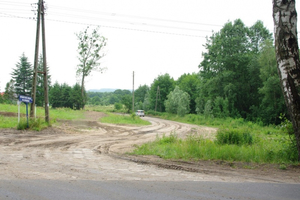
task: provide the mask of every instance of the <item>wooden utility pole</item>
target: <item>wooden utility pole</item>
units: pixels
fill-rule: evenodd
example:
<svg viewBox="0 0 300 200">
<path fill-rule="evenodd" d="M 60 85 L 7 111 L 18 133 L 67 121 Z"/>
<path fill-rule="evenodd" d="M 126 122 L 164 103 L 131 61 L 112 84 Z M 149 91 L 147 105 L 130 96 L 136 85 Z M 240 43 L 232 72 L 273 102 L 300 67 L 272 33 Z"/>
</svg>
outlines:
<svg viewBox="0 0 300 200">
<path fill-rule="evenodd" d="M 42 0 L 39 0 L 38 4 L 37 19 L 36 39 L 35 50 L 34 67 L 34 71 L 32 87 L 32 98 L 33 102 L 31 103 L 30 112 L 30 117 L 32 118 L 34 115 L 34 109 L 36 102 L 36 92 L 37 74 L 38 57 L 39 53 L 39 46 L 40 28 L 40 23 L 41 7 L 42 3 L 41 5 Z"/>
<path fill-rule="evenodd" d="M 157 90 L 156 99 L 155 112 L 156 113 L 157 108 L 158 98 L 160 101 L 160 90 L 158 85 Z M 161 103 L 159 100 L 160 106 L 160 113 L 161 111 Z"/>
<path fill-rule="evenodd" d="M 134 70 L 133 72 L 133 85 L 132 96 L 133 94 L 132 103 L 132 111 L 134 114 Z"/>
<path fill-rule="evenodd" d="M 44 3 L 42 0 L 41 11 L 42 29 L 42 40 L 43 56 L 43 60 L 44 78 L 44 92 L 45 110 L 45 121 L 49 124 L 50 122 L 49 113 L 49 109 L 48 92 L 48 87 L 47 70 L 46 53 L 46 47 L 45 30 L 45 18 L 44 20 L 45 10 Z"/>
</svg>

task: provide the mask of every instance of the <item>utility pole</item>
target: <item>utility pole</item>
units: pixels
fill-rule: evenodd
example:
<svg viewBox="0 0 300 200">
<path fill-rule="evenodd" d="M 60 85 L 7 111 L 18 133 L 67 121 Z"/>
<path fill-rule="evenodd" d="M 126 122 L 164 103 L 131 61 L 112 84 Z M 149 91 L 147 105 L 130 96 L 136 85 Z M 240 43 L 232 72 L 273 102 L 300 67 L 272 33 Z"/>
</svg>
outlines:
<svg viewBox="0 0 300 200">
<path fill-rule="evenodd" d="M 39 46 L 40 28 L 40 23 L 41 7 L 42 3 L 41 5 L 42 0 L 39 0 L 38 4 L 37 21 L 36 38 L 35 50 L 34 67 L 33 83 L 32 86 L 32 98 L 33 102 L 31 103 L 30 112 L 30 117 L 32 118 L 34 115 L 34 110 L 36 102 L 36 91 L 37 73 L 38 58 L 39 50 Z"/>
<path fill-rule="evenodd" d="M 133 93 L 132 106 L 132 111 L 134 114 L 134 70 L 133 72 L 133 88 L 132 95 Z"/>
<path fill-rule="evenodd" d="M 45 30 L 45 18 L 44 20 L 45 10 L 44 3 L 45 2 L 41 1 L 42 3 L 41 7 L 41 11 L 42 29 L 42 40 L 43 56 L 43 60 L 44 78 L 44 93 L 45 111 L 45 120 L 48 124 L 50 123 L 49 114 L 49 109 L 48 92 L 48 87 L 47 70 L 46 53 L 46 47 Z"/>
<path fill-rule="evenodd" d="M 160 96 L 160 90 L 158 85 L 157 90 L 156 99 L 155 112 L 156 114 L 157 106 L 158 98 L 160 100 L 161 99 Z M 161 111 L 161 103 L 159 100 L 160 104 L 160 113 Z"/>
</svg>

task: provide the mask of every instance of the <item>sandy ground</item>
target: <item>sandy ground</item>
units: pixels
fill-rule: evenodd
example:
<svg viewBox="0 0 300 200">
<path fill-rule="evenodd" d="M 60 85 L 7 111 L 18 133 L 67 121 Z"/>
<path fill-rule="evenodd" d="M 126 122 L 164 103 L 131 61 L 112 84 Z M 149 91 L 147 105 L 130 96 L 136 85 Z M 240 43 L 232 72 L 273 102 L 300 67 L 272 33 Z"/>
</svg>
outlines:
<svg viewBox="0 0 300 200">
<path fill-rule="evenodd" d="M 167 135 L 171 133 L 175 133 L 180 137 L 184 137 L 189 133 L 201 134 L 205 137 L 210 137 L 217 131 L 214 128 L 204 127 L 180 123 L 171 121 L 148 117 L 144 117 L 143 119 L 150 121 L 152 125 L 139 127 L 135 126 L 103 124 L 98 121 L 104 114 L 96 112 L 87 112 L 86 120 L 70 121 L 61 121 L 56 125 L 40 132 L 32 131 L 18 131 L 14 129 L 0 129 L 0 180 L 28 179 L 71 180 L 133 180 L 156 181 L 209 181 L 232 182 L 260 182 L 283 183 L 300 183 L 300 166 L 290 166 L 285 170 L 280 170 L 278 165 L 258 165 L 247 163 L 232 163 L 216 161 L 187 161 L 165 160 L 155 156 L 133 156 L 125 153 L 132 151 L 135 146 L 153 140 L 158 136 Z"/>
</svg>

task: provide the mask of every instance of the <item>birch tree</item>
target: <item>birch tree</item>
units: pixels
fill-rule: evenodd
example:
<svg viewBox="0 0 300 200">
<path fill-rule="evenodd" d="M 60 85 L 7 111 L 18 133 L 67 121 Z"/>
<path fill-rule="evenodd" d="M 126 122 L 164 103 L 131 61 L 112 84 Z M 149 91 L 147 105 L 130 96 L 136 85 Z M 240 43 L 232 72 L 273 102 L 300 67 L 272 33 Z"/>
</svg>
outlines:
<svg viewBox="0 0 300 200">
<path fill-rule="evenodd" d="M 274 24 L 275 44 L 277 64 L 278 72 L 280 77 L 282 90 L 284 95 L 286 105 L 288 109 L 293 126 L 298 152 L 298 160 L 300 160 L 300 70 L 299 51 L 297 35 L 297 13 L 295 7 L 295 0 L 273 0 L 273 16 Z"/>
<path fill-rule="evenodd" d="M 78 41 L 79 39 L 78 50 L 79 55 L 78 58 L 80 62 L 81 63 L 77 66 L 77 70 L 76 72 L 77 76 L 81 77 L 81 91 L 82 99 L 86 99 L 84 98 L 85 84 L 85 78 L 90 75 L 92 71 L 98 71 L 102 72 L 106 68 L 100 67 L 100 62 L 98 61 L 106 55 L 103 53 L 103 49 L 106 44 L 107 38 L 106 38 L 102 36 L 98 33 L 98 28 L 93 29 L 90 34 L 88 26 L 83 32 L 78 32 L 80 33 L 76 34 Z"/>
</svg>

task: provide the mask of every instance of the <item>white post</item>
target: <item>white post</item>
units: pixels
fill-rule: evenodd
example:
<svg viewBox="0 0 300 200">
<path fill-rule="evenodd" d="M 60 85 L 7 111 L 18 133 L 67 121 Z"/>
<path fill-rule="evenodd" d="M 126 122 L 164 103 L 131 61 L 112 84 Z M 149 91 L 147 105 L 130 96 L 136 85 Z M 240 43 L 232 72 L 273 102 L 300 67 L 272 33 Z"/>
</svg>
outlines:
<svg viewBox="0 0 300 200">
<path fill-rule="evenodd" d="M 19 101 L 17 101 L 18 109 L 18 125 L 20 121 L 20 106 L 21 102 Z"/>
</svg>

